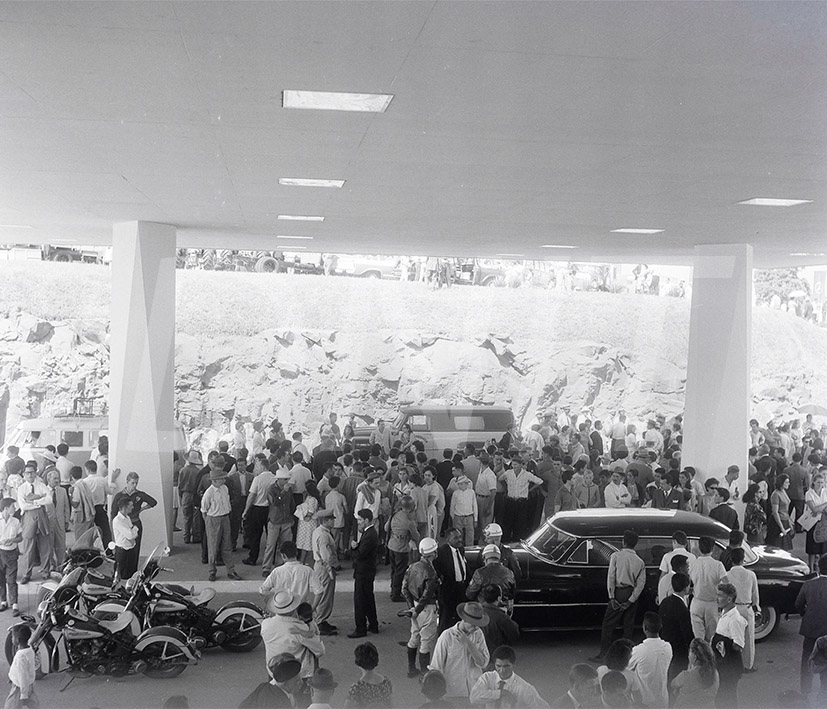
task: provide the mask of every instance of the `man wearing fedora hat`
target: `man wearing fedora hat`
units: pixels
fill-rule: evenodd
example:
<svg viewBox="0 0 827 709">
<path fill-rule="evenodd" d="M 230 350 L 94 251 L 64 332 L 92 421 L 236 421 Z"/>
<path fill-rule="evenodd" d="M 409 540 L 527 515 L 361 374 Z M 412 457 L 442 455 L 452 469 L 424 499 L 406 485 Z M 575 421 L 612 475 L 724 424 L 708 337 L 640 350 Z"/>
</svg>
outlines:
<svg viewBox="0 0 827 709">
<path fill-rule="evenodd" d="M 311 692 L 311 698 L 312 702 L 307 709 L 331 709 L 330 703 L 337 685 L 330 670 L 325 668 L 317 668 L 312 676 L 307 682 Z"/>
<path fill-rule="evenodd" d="M 200 508 L 204 520 L 208 551 L 209 575 L 209 581 L 215 581 L 216 575 L 216 560 L 220 549 L 227 569 L 229 579 L 242 580 L 235 570 L 231 557 L 230 523 L 229 518 L 231 507 L 230 496 L 225 484 L 227 475 L 223 468 L 223 462 L 221 456 L 217 456 L 212 463 L 209 476 L 211 485 L 203 494 Z"/>
<path fill-rule="evenodd" d="M 306 658 L 301 663 L 302 677 L 309 677 L 313 673 L 315 662 L 325 653 L 325 646 L 320 639 L 308 636 L 306 624 L 298 618 L 296 610 L 304 600 L 289 590 L 282 590 L 273 594 L 266 604 L 266 610 L 271 615 L 261 622 L 261 636 L 265 646 L 266 663 L 268 667 L 272 659 L 281 653 L 287 653 L 297 658 Z"/>
<path fill-rule="evenodd" d="M 179 489 L 184 525 L 184 544 L 200 543 L 200 537 L 194 533 L 194 498 L 196 487 L 196 479 L 199 471 L 203 465 L 202 457 L 199 451 L 191 448 L 186 457 L 186 463 L 179 473 Z"/>
<path fill-rule="evenodd" d="M 437 640 L 428 669 L 441 671 L 447 680 L 446 697 L 467 701 L 471 690 L 489 662 L 489 653 L 482 629 L 489 621 L 488 615 L 481 604 L 474 602 L 460 603 L 456 609 L 460 619 L 455 625 L 442 632 Z"/>
</svg>

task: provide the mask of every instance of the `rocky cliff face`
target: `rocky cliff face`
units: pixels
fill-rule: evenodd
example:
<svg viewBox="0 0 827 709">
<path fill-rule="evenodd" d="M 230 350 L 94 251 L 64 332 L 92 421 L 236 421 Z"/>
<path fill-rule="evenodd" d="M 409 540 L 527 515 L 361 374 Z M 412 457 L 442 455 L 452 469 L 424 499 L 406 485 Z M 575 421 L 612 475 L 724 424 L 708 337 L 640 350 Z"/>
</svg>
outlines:
<svg viewBox="0 0 827 709">
<path fill-rule="evenodd" d="M 325 413 L 381 415 L 405 404 L 422 403 L 511 405 L 519 421 L 529 422 L 539 409 L 566 407 L 604 419 L 622 408 L 641 421 L 653 413 L 676 414 L 682 410 L 685 382 L 685 363 L 664 360 L 656 347 L 631 351 L 589 340 L 548 342 L 535 334 L 521 338 L 490 334 L 462 338 L 410 330 L 380 330 L 369 332 L 275 328 L 253 336 L 199 337 L 179 332 L 176 343 L 176 415 L 189 429 L 223 429 L 233 415 L 268 420 L 276 415 L 291 430 L 315 431 Z M 21 418 L 70 411 L 75 397 L 92 397 L 103 407 L 107 400 L 109 383 L 108 322 L 102 319 L 47 321 L 20 312 L 0 318 L 0 413 L 8 405 L 6 428 L 11 429 Z M 765 324 L 789 329 L 785 337 L 756 346 L 754 369 L 754 408 L 760 419 L 789 415 L 798 404 L 827 400 L 827 381 L 818 359 L 827 347 L 827 333 L 776 312 L 756 311 Z M 801 342 L 799 329 L 813 340 Z"/>
</svg>

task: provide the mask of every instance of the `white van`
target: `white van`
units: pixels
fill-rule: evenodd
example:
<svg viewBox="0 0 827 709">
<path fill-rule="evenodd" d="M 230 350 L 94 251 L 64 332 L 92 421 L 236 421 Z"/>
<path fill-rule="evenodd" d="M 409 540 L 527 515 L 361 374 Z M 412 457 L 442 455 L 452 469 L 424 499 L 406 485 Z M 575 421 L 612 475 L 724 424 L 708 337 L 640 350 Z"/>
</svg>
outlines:
<svg viewBox="0 0 827 709">
<path fill-rule="evenodd" d="M 425 453 L 431 458 L 442 459 L 442 450 L 449 448 L 460 452 L 467 443 L 471 443 L 479 450 L 493 440 L 499 440 L 515 421 L 511 408 L 494 406 L 464 406 L 444 405 L 442 406 L 402 406 L 395 418 L 390 424 L 393 439 L 397 438 L 404 425 L 410 426 L 414 438 L 422 440 L 425 447 Z M 354 444 L 358 446 L 367 445 L 372 428 L 361 427 L 355 430 Z"/>
<path fill-rule="evenodd" d="M 18 447 L 20 457 L 24 460 L 36 460 L 40 466 L 44 462 L 42 455 L 47 445 L 69 444 L 68 458 L 76 465 L 82 465 L 87 461 L 96 457 L 98 443 L 102 435 L 108 435 L 109 421 L 107 416 L 88 416 L 66 415 L 33 419 L 21 421 L 6 441 L 6 446 L 13 445 Z M 182 425 L 176 420 L 174 434 L 174 449 L 181 457 L 185 455 L 187 445 L 185 433 Z"/>
</svg>

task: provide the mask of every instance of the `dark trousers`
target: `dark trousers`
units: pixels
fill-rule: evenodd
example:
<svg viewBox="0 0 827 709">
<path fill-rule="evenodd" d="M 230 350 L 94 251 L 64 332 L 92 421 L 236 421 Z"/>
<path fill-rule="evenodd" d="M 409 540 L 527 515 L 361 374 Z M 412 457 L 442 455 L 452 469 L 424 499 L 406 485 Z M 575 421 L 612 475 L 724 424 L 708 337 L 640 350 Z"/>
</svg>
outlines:
<svg viewBox="0 0 827 709">
<path fill-rule="evenodd" d="M 724 661 L 718 663 L 719 683 L 719 688 L 716 696 L 715 703 L 716 709 L 737 709 L 738 705 L 737 690 L 738 683 L 741 677 L 743 669 L 742 653 L 736 649 L 728 653 Z"/>
<path fill-rule="evenodd" d="M 183 492 L 181 495 L 181 501 L 180 505 L 182 510 L 183 518 L 183 523 L 184 541 L 189 542 L 194 539 L 193 526 L 194 509 L 193 502 L 193 494 L 190 492 Z"/>
<path fill-rule="evenodd" d="M 116 546 L 114 551 L 115 567 L 116 572 L 121 579 L 129 579 L 137 572 L 139 557 L 139 549 L 137 545 L 129 550 Z"/>
<path fill-rule="evenodd" d="M 527 529 L 531 524 L 529 502 L 527 498 L 516 498 L 506 497 L 502 525 L 503 531 L 503 542 L 507 543 L 511 542 L 518 541 L 527 535 Z"/>
<path fill-rule="evenodd" d="M 230 514 L 230 534 L 231 548 L 234 552 L 237 547 L 237 541 L 242 525 L 242 517 L 246 502 L 246 496 L 242 497 L 232 506 Z"/>
<path fill-rule="evenodd" d="M 454 625 L 460 620 L 456 609 L 459 604 L 466 601 L 465 592 L 467 584 L 463 583 L 451 582 L 446 580 L 440 588 L 438 598 L 439 621 L 438 626 L 438 633 Z"/>
<path fill-rule="evenodd" d="M 269 507 L 252 505 L 248 513 L 245 523 L 245 540 L 249 547 L 248 562 L 257 563 L 260 551 L 262 534 L 266 529 L 268 519 Z"/>
<path fill-rule="evenodd" d="M 4 550 L 0 549 L 0 602 L 15 604 L 18 602 L 18 587 L 17 583 L 18 563 L 19 552 L 16 548 L 12 550 Z"/>
<path fill-rule="evenodd" d="M 402 586 L 405 574 L 409 564 L 409 556 L 408 552 L 397 552 L 389 550 L 391 570 L 391 598 L 398 598 L 402 596 Z"/>
<path fill-rule="evenodd" d="M 611 604 L 607 606 L 602 625 L 600 656 L 605 656 L 613 640 L 614 632 L 619 621 L 622 621 L 623 629 L 623 638 L 632 639 L 637 605 L 637 600 L 628 607 L 624 609 L 618 607 L 612 608 Z M 619 603 L 627 603 L 633 591 L 633 587 L 616 587 L 614 599 Z"/>
<path fill-rule="evenodd" d="M 803 499 L 790 500 L 789 511 L 791 518 L 793 510 L 795 511 L 795 518 L 797 521 L 804 512 L 805 502 Z M 801 532 L 804 530 L 796 523 L 795 525 L 796 531 Z"/>
<path fill-rule="evenodd" d="M 366 576 L 359 575 L 354 577 L 354 609 L 356 632 L 366 632 L 368 629 L 378 631 L 378 622 L 374 592 L 374 575 Z"/>
<path fill-rule="evenodd" d="M 813 675 L 809 670 L 809 666 L 808 661 L 815 644 L 816 638 L 807 637 L 803 637 L 803 641 L 800 668 L 800 689 L 802 694 L 807 695 L 812 691 L 813 679 Z M 827 705 L 827 671 L 820 672 L 820 688 L 821 696 L 824 700 L 824 704 Z"/>
<path fill-rule="evenodd" d="M 95 505 L 94 524 L 99 528 L 104 548 L 107 548 L 110 541 L 112 541 L 112 536 L 110 524 L 105 505 Z"/>
</svg>

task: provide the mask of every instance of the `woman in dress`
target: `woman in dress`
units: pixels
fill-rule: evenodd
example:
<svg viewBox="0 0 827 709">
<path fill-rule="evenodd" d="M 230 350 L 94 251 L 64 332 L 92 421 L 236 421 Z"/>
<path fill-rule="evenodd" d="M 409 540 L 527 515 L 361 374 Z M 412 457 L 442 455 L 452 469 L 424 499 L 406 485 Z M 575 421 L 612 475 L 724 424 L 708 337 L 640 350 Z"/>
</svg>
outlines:
<svg viewBox="0 0 827 709">
<path fill-rule="evenodd" d="M 355 663 L 361 670 L 361 677 L 349 688 L 347 700 L 345 704 L 346 709 L 377 708 L 388 708 L 392 706 L 392 685 L 390 680 L 374 670 L 378 665 L 379 657 L 378 650 L 372 642 L 366 642 L 357 646 L 354 651 Z"/>
<path fill-rule="evenodd" d="M 673 707 L 711 708 L 715 706 L 715 700 L 719 686 L 719 679 L 714 654 L 709 644 L 704 640 L 695 638 L 690 643 L 688 655 L 689 659 L 688 669 L 680 673 L 673 679 L 671 684 L 674 700 Z"/>
<path fill-rule="evenodd" d="M 752 545 L 762 545 L 765 543 L 767 528 L 767 516 L 762 505 L 761 487 L 758 483 L 754 483 L 749 486 L 742 499 L 746 505 L 744 517 L 744 530 L 747 536 L 747 541 Z"/>
<path fill-rule="evenodd" d="M 315 513 L 323 506 L 315 481 L 309 480 L 305 486 L 305 498 L 296 510 L 296 515 L 299 519 L 297 527 L 296 540 L 296 545 L 300 552 L 300 562 L 305 564 L 312 559 L 312 537 L 314 530 L 320 525 Z"/>
<path fill-rule="evenodd" d="M 827 510 L 827 489 L 825 485 L 825 476 L 819 473 L 813 477 L 811 489 L 805 494 L 805 504 L 811 513 L 822 516 L 822 521 L 814 525 L 806 534 L 806 551 L 810 568 L 813 573 L 817 573 L 819 557 L 827 553 L 827 542 L 817 542 L 814 537 L 814 533 L 817 526 L 824 523 L 824 514 Z"/>
<path fill-rule="evenodd" d="M 770 497 L 771 513 L 768 523 L 767 543 L 785 550 L 792 550 L 793 530 L 789 515 L 790 499 L 787 493 L 790 484 L 788 475 L 783 474 L 776 476 L 775 489 Z"/>
</svg>

